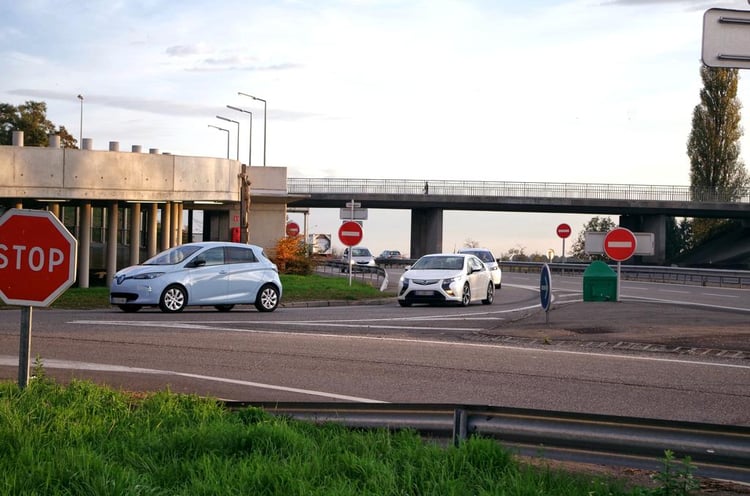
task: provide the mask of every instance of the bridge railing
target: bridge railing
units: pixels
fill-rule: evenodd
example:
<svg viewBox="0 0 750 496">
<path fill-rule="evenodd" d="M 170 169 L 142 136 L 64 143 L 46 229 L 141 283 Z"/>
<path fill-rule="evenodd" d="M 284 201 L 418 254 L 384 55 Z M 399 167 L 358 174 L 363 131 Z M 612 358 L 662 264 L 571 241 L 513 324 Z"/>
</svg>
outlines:
<svg viewBox="0 0 750 496">
<path fill-rule="evenodd" d="M 559 198 L 650 201 L 685 201 L 750 203 L 750 190 L 745 190 L 741 195 L 735 196 L 714 191 L 693 191 L 690 186 L 627 184 L 535 182 L 485 181 L 393 179 L 310 178 L 287 178 L 288 194 L 420 194 L 455 196 L 471 196 Z"/>
</svg>

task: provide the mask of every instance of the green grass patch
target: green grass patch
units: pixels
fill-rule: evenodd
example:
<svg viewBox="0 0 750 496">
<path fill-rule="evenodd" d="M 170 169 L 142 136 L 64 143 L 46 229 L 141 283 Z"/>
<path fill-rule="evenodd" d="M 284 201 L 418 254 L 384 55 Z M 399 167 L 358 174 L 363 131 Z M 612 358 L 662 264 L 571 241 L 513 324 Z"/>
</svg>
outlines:
<svg viewBox="0 0 750 496">
<path fill-rule="evenodd" d="M 64 387 L 42 376 L 23 389 L 9 382 L 0 383 L 0 494 L 26 494 L 211 495 L 222 494 L 285 495 L 644 495 L 646 490 L 623 487 L 619 482 L 567 474 L 545 466 L 534 467 L 520 463 L 511 453 L 492 440 L 473 438 L 456 447 L 442 447 L 425 441 L 411 431 L 352 430 L 336 425 L 318 426 L 271 415 L 252 408 L 230 413 L 212 399 L 162 392 L 138 396 L 77 380 Z"/>
<path fill-rule="evenodd" d="M 354 279 L 350 285 L 347 277 L 326 277 L 318 275 L 311 275 L 303 276 L 281 274 L 281 279 L 283 288 L 282 303 L 321 300 L 361 300 L 396 296 L 391 292 L 380 292 L 379 289 Z M 51 304 L 51 308 L 70 309 L 82 309 L 105 308 L 109 307 L 109 288 L 97 286 L 88 288 L 70 288 Z M 0 301 L 0 308 L 9 306 Z"/>
</svg>

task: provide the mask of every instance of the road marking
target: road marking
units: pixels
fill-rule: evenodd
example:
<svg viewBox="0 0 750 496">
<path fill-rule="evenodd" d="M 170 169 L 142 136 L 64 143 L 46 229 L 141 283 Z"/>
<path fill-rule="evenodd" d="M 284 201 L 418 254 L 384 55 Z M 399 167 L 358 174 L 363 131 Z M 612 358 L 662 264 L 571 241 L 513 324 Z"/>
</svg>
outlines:
<svg viewBox="0 0 750 496">
<path fill-rule="evenodd" d="M 346 334 L 341 335 L 322 333 L 304 333 L 223 327 L 216 327 L 206 326 L 207 329 L 218 331 L 281 336 L 297 339 L 301 337 L 311 337 L 331 339 L 341 339 L 367 341 L 401 343 L 425 345 L 425 344 L 443 347 L 458 347 L 484 349 L 500 349 L 539 354 L 560 354 L 576 356 L 596 357 L 612 359 L 657 362 L 673 364 L 694 365 L 709 367 L 733 368 L 750 370 L 750 365 L 742 365 L 656 357 L 650 357 L 636 356 L 555 349 L 533 348 L 499 344 L 455 342 L 413 338 L 400 338 L 376 336 L 366 336 Z M 71 321 L 72 324 L 93 325 L 101 325 L 105 323 L 109 325 L 163 327 L 164 322 L 132 321 L 113 321 L 105 322 L 92 320 L 88 321 Z M 180 323 L 175 322 L 169 324 L 169 328 L 179 328 Z M 197 326 L 184 326 L 193 329 Z"/>
<path fill-rule="evenodd" d="M 686 291 L 677 290 L 659 289 L 656 291 L 668 293 L 686 294 L 690 294 L 690 292 Z"/>
<path fill-rule="evenodd" d="M 176 376 L 232 384 L 264 389 L 296 393 L 354 402 L 365 403 L 386 403 L 388 402 L 367 398 L 343 395 L 319 391 L 288 387 L 249 381 L 173 371 L 105 364 L 49 359 L 43 359 L 43 368 L 114 372 Z M 18 358 L 6 356 L 0 356 L 0 366 L 18 366 Z"/>
<path fill-rule="evenodd" d="M 702 295 L 709 296 L 717 297 L 730 298 L 739 298 L 739 296 L 733 295 L 718 294 L 710 293 L 701 293 Z"/>
</svg>

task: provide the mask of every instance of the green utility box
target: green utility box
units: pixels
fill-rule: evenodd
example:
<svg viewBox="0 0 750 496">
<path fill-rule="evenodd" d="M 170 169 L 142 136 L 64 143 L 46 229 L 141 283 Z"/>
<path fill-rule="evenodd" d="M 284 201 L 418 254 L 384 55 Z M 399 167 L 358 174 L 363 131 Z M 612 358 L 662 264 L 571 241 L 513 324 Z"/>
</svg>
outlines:
<svg viewBox="0 0 750 496">
<path fill-rule="evenodd" d="M 601 261 L 593 261 L 584 272 L 583 277 L 583 301 L 617 301 L 617 274 L 610 266 Z"/>
</svg>

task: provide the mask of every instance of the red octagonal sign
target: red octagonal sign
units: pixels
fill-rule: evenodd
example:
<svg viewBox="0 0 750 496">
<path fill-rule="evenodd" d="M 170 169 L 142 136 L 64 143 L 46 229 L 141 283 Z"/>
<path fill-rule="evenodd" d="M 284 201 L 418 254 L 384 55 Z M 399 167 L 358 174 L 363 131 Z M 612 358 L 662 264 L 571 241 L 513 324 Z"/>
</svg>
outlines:
<svg viewBox="0 0 750 496">
<path fill-rule="evenodd" d="M 635 235 L 629 230 L 625 228 L 620 227 L 610 230 L 605 236 L 603 247 L 606 255 L 613 260 L 620 262 L 629 259 L 636 252 L 637 243 Z"/>
<path fill-rule="evenodd" d="M 0 296 L 6 304 L 25 306 L 47 306 L 75 282 L 77 257 L 77 243 L 75 238 L 51 212 L 38 210 L 11 209 L 0 218 Z"/>
</svg>

